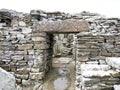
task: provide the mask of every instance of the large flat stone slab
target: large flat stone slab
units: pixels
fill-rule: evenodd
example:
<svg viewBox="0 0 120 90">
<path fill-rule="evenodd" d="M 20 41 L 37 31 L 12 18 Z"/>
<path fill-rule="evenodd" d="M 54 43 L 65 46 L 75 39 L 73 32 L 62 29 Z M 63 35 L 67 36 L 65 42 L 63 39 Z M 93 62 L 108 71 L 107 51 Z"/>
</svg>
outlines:
<svg viewBox="0 0 120 90">
<path fill-rule="evenodd" d="M 92 70 L 96 71 L 101 70 L 105 71 L 110 70 L 110 66 L 108 65 L 103 65 L 91 64 L 81 64 L 81 71 L 88 71 Z"/>
<path fill-rule="evenodd" d="M 120 90 L 120 85 L 114 85 L 114 90 Z"/>
<path fill-rule="evenodd" d="M 77 20 L 73 19 L 67 19 L 69 20 L 55 21 L 42 21 L 38 23 L 35 27 L 35 30 L 37 30 L 41 32 L 54 33 L 71 33 L 84 32 L 88 32 L 89 30 L 89 26 L 88 22 L 84 20 L 82 21 Z"/>
<path fill-rule="evenodd" d="M 83 71 L 82 73 L 83 77 L 90 78 L 101 78 L 110 77 L 110 72 L 101 70 L 97 71 Z"/>
<path fill-rule="evenodd" d="M 107 57 L 106 60 L 107 64 L 113 67 L 114 68 L 119 69 L 120 71 L 120 57 Z"/>
<path fill-rule="evenodd" d="M 16 90 L 16 86 L 15 88 L 16 84 L 15 77 L 13 75 L 6 71 L 1 68 L 0 69 L 0 90 Z"/>
</svg>

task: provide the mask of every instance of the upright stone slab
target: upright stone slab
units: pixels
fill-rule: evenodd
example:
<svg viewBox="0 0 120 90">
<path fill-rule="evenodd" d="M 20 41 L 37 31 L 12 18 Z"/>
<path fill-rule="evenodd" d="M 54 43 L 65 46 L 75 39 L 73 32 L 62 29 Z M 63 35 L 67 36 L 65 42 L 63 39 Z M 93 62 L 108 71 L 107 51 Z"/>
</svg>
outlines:
<svg viewBox="0 0 120 90">
<path fill-rule="evenodd" d="M 16 84 L 15 77 L 11 74 L 7 72 L 1 68 L 0 69 L 0 90 L 16 90 L 16 86 L 15 88 Z"/>
</svg>

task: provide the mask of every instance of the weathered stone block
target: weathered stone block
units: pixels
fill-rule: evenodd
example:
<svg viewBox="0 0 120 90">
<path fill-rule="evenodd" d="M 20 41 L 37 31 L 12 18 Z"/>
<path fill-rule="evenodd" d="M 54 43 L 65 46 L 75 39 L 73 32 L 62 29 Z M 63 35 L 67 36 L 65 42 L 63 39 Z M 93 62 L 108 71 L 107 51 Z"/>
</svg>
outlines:
<svg viewBox="0 0 120 90">
<path fill-rule="evenodd" d="M 86 87 L 94 85 L 100 82 L 100 79 L 98 78 L 86 78 L 82 77 L 81 83 L 83 84 L 81 85 L 88 86 Z"/>
<path fill-rule="evenodd" d="M 36 59 L 35 58 L 33 67 L 41 67 L 39 66 L 43 65 L 43 59 Z"/>
<path fill-rule="evenodd" d="M 111 76 L 115 78 L 120 78 L 120 72 L 115 71 L 114 73 L 111 73 Z"/>
<path fill-rule="evenodd" d="M 25 27 L 26 25 L 26 23 L 22 21 L 19 21 L 19 26 L 21 27 Z"/>
<path fill-rule="evenodd" d="M 21 50 L 28 50 L 32 49 L 33 45 L 34 44 L 21 44 L 23 45 L 18 45 L 18 49 Z"/>
<path fill-rule="evenodd" d="M 118 57 L 107 57 L 106 60 L 107 64 L 113 67 L 113 68 L 120 69 L 120 58 Z"/>
<path fill-rule="evenodd" d="M 35 41 L 46 41 L 46 38 L 44 37 L 32 37 L 32 40 Z"/>
<path fill-rule="evenodd" d="M 32 29 L 30 28 L 22 28 L 22 33 L 27 34 L 31 33 L 32 31 Z"/>
<path fill-rule="evenodd" d="M 29 80 L 24 80 L 23 78 L 22 83 L 23 86 L 28 86 L 34 84 L 33 82 Z"/>
<path fill-rule="evenodd" d="M 21 55 L 15 55 L 11 57 L 11 59 L 16 60 L 23 60 L 23 56 Z"/>
<path fill-rule="evenodd" d="M 78 43 L 77 48 L 80 49 L 84 49 L 88 48 L 88 46 L 84 44 L 80 44 L 80 46 Z"/>
<path fill-rule="evenodd" d="M 112 68 L 108 65 L 103 65 L 91 64 L 81 64 L 81 71 L 91 71 L 92 70 L 97 71 L 101 70 L 106 71 L 111 69 Z"/>
<path fill-rule="evenodd" d="M 16 90 L 16 84 L 15 77 L 11 74 L 0 68 L 0 89 L 3 90 Z"/>
<path fill-rule="evenodd" d="M 2 46 L 0 46 L 0 51 L 4 50 L 6 49 Z"/>
<path fill-rule="evenodd" d="M 112 56 L 112 53 L 110 53 L 106 51 L 101 51 L 101 56 L 105 56 L 108 57 Z"/>
<path fill-rule="evenodd" d="M 43 55 L 33 55 L 35 56 L 35 60 L 36 58 L 39 62 L 42 61 L 45 57 L 45 53 L 43 57 Z"/>
<path fill-rule="evenodd" d="M 102 78 L 100 79 L 102 84 L 111 85 L 120 84 L 119 80 L 120 82 L 119 78 L 113 78 L 112 76 L 109 78 Z"/>
<path fill-rule="evenodd" d="M 15 65 L 10 65 L 10 71 L 15 72 L 17 68 L 17 66 Z"/>
<path fill-rule="evenodd" d="M 20 33 L 18 34 L 17 35 L 17 39 L 24 39 L 25 35 Z"/>
<path fill-rule="evenodd" d="M 87 64 L 89 64 L 92 65 L 90 64 L 94 65 L 98 65 L 100 63 L 97 61 L 92 61 L 90 60 L 85 63 Z"/>
<path fill-rule="evenodd" d="M 20 79 L 16 79 L 16 83 L 19 84 L 23 81 Z"/>
<path fill-rule="evenodd" d="M 30 79 L 37 80 L 39 80 L 43 78 L 43 72 L 38 72 L 40 73 L 30 73 Z"/>
<path fill-rule="evenodd" d="M 25 75 L 15 74 L 15 77 L 19 79 L 28 79 L 29 75 Z"/>
<path fill-rule="evenodd" d="M 106 64 L 106 62 L 103 58 L 103 60 L 99 60 L 100 65 L 102 65 Z"/>
<path fill-rule="evenodd" d="M 36 44 L 34 45 L 34 49 L 38 50 L 47 49 L 49 46 L 44 43 L 40 44 Z"/>
<path fill-rule="evenodd" d="M 10 66 L 8 65 L 0 65 L 0 67 L 4 69 L 5 70 L 10 71 Z"/>
<path fill-rule="evenodd" d="M 114 90 L 120 90 L 120 85 L 114 85 Z"/>
<path fill-rule="evenodd" d="M 37 73 L 40 72 L 40 67 L 34 67 L 32 68 L 31 69 L 32 74 L 33 73 Z"/>
<path fill-rule="evenodd" d="M 28 75 L 30 71 L 30 68 L 28 68 L 24 67 L 24 68 L 17 69 L 17 73 L 16 71 L 17 74 L 26 75 L 27 74 Z"/>
<path fill-rule="evenodd" d="M 100 84 L 97 89 L 100 90 L 114 90 L 113 87 L 113 85 Z M 96 90 L 96 89 L 95 88 L 95 90 Z"/>
<path fill-rule="evenodd" d="M 44 22 L 42 22 L 36 25 L 35 29 L 40 31 L 41 32 L 57 33 L 66 33 L 66 32 L 70 33 L 73 32 L 71 33 L 80 32 L 85 32 L 89 31 L 89 26 L 88 28 L 89 25 L 87 21 L 81 21 L 73 19 L 68 19 L 70 20 L 56 21 L 50 22 L 52 21 L 48 22 L 50 21 Z"/>
<path fill-rule="evenodd" d="M 38 90 L 36 89 L 40 90 L 43 90 L 43 86 L 39 83 L 37 85 L 37 82 L 33 88 L 33 90 Z"/>
<path fill-rule="evenodd" d="M 3 34 L 2 30 L 1 32 L 0 30 L 0 36 L 4 35 Z"/>
<path fill-rule="evenodd" d="M 98 78 L 103 78 L 110 77 L 110 72 L 101 70 L 97 71 L 83 71 L 82 73 L 83 77 L 90 78 L 95 78 L 93 77 Z"/>
<path fill-rule="evenodd" d="M 31 55 L 32 54 L 33 55 L 34 54 L 34 50 L 28 50 L 28 54 Z"/>
<path fill-rule="evenodd" d="M 17 55 L 15 54 L 19 55 L 23 55 L 27 54 L 27 51 L 22 51 L 16 50 L 18 51 L 13 51 L 14 55 Z"/>
<path fill-rule="evenodd" d="M 81 56 L 77 59 L 80 60 L 78 61 L 85 62 L 89 60 L 89 56 L 87 55 L 83 55 L 85 56 Z"/>
<path fill-rule="evenodd" d="M 28 60 L 28 66 L 31 67 L 33 66 L 34 62 L 33 60 Z"/>
</svg>

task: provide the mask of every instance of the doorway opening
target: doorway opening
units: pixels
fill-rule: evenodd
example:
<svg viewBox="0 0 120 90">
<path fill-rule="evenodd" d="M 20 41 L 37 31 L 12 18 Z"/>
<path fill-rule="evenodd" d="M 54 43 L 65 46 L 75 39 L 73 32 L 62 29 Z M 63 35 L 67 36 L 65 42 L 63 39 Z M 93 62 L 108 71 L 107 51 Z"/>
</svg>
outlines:
<svg viewBox="0 0 120 90">
<path fill-rule="evenodd" d="M 75 49 L 76 45 L 75 34 L 53 34 L 53 46 L 52 50 L 53 48 L 52 63 L 52 67 L 50 71 L 48 72 L 44 81 L 44 90 L 75 90 L 75 67 L 76 51 Z"/>
</svg>

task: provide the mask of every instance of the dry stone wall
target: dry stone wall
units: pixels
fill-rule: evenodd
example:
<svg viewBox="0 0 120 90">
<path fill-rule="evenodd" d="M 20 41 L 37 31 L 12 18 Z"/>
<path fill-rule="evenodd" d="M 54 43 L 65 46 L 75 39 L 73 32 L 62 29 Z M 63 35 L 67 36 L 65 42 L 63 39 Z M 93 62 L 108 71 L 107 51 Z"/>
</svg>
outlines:
<svg viewBox="0 0 120 90">
<path fill-rule="evenodd" d="M 1 67 L 6 70 L 13 73 L 15 75 L 16 79 L 16 83 L 22 85 L 26 86 L 31 85 L 33 84 L 33 86 L 36 82 L 41 83 L 43 79 L 45 74 L 49 69 L 51 66 L 51 58 L 52 54 L 51 45 L 51 39 L 52 41 L 51 35 L 49 35 L 46 33 L 42 33 L 36 32 L 30 25 L 29 27 L 25 26 L 25 25 L 24 21 L 23 24 L 20 24 L 19 27 L 5 27 L 1 26 L 4 24 L 1 24 L 0 33 L 0 56 L 1 54 L 0 61 L 0 67 Z"/>
<path fill-rule="evenodd" d="M 77 34 L 77 43 L 76 41 L 77 48 L 77 52 L 76 70 L 76 90 L 82 89 L 83 90 L 116 90 L 119 88 L 120 89 L 119 85 L 120 83 L 120 68 L 116 68 L 111 65 L 118 66 L 119 66 L 119 59 L 117 58 L 113 58 L 116 60 L 114 61 L 110 58 L 113 57 L 120 57 L 119 50 L 119 40 L 120 36 L 119 25 L 120 22 L 119 19 L 115 18 L 111 18 L 109 19 L 101 17 L 92 16 L 92 17 L 88 15 L 83 15 L 84 19 L 89 21 L 90 27 L 90 31 L 88 32 L 84 32 Z M 106 57 L 108 57 L 111 59 L 106 59 Z M 115 88 L 116 85 L 118 88 Z"/>
<path fill-rule="evenodd" d="M 76 62 L 76 90 L 112 90 L 116 88 L 119 88 L 120 84 L 120 69 L 118 64 L 117 66 L 119 67 L 112 67 L 116 65 L 117 64 L 113 62 L 115 61 L 110 61 L 105 57 L 119 57 L 120 55 L 120 23 L 120 19 L 116 18 L 107 18 L 98 14 L 86 12 L 85 11 L 81 13 L 73 15 L 59 12 L 46 12 L 39 10 L 32 10 L 30 14 L 26 14 L 25 17 L 22 13 L 22 17 L 19 13 L 19 19 L 15 18 L 12 20 L 11 27 L 6 25 L 6 22 L 1 22 L 0 25 L 0 56 L 1 54 L 0 61 L 0 67 L 1 67 L 6 70 L 13 73 L 15 75 L 17 84 L 25 86 L 28 86 L 33 84 L 38 85 L 32 88 L 39 88 L 42 83 L 44 77 L 47 71 L 50 69 L 52 61 L 51 60 L 53 52 L 52 48 L 53 46 L 53 35 L 50 34 L 54 34 L 54 37 L 61 38 L 62 35 L 57 35 L 59 34 L 41 32 L 37 29 L 37 25 L 42 24 L 47 25 L 43 23 L 50 21 L 48 22 L 50 23 L 61 22 L 65 20 L 70 21 L 66 19 L 75 19 L 78 21 L 83 21 L 83 20 L 87 21 L 90 29 L 86 31 L 79 32 L 78 34 L 73 34 L 71 39 L 69 39 L 70 42 L 67 41 L 63 42 L 72 36 L 68 33 L 67 39 L 64 39 L 67 37 L 64 37 L 58 41 L 64 45 L 61 45 L 61 48 L 65 48 L 70 54 L 72 52 L 68 50 L 74 49 L 72 53 L 74 55 Z M 52 28 L 54 28 L 56 24 L 52 24 Z M 65 26 L 63 27 L 69 27 L 67 26 L 63 25 Z M 67 46 L 67 44 L 71 44 Z M 63 36 L 65 35 L 64 33 Z"/>
<path fill-rule="evenodd" d="M 117 84 L 120 84 L 120 80 L 119 73 L 120 75 L 119 71 L 115 70 L 109 65 L 108 65 L 106 61 L 106 57 L 119 57 L 119 47 L 118 41 L 116 41 L 120 36 L 118 35 L 113 35 L 109 36 L 103 35 L 98 35 L 96 36 L 88 34 L 87 35 L 79 34 L 77 39 L 77 58 L 76 75 L 77 80 L 81 86 L 78 85 L 78 87 L 82 88 L 82 90 L 113 90 L 113 86 Z"/>
</svg>

